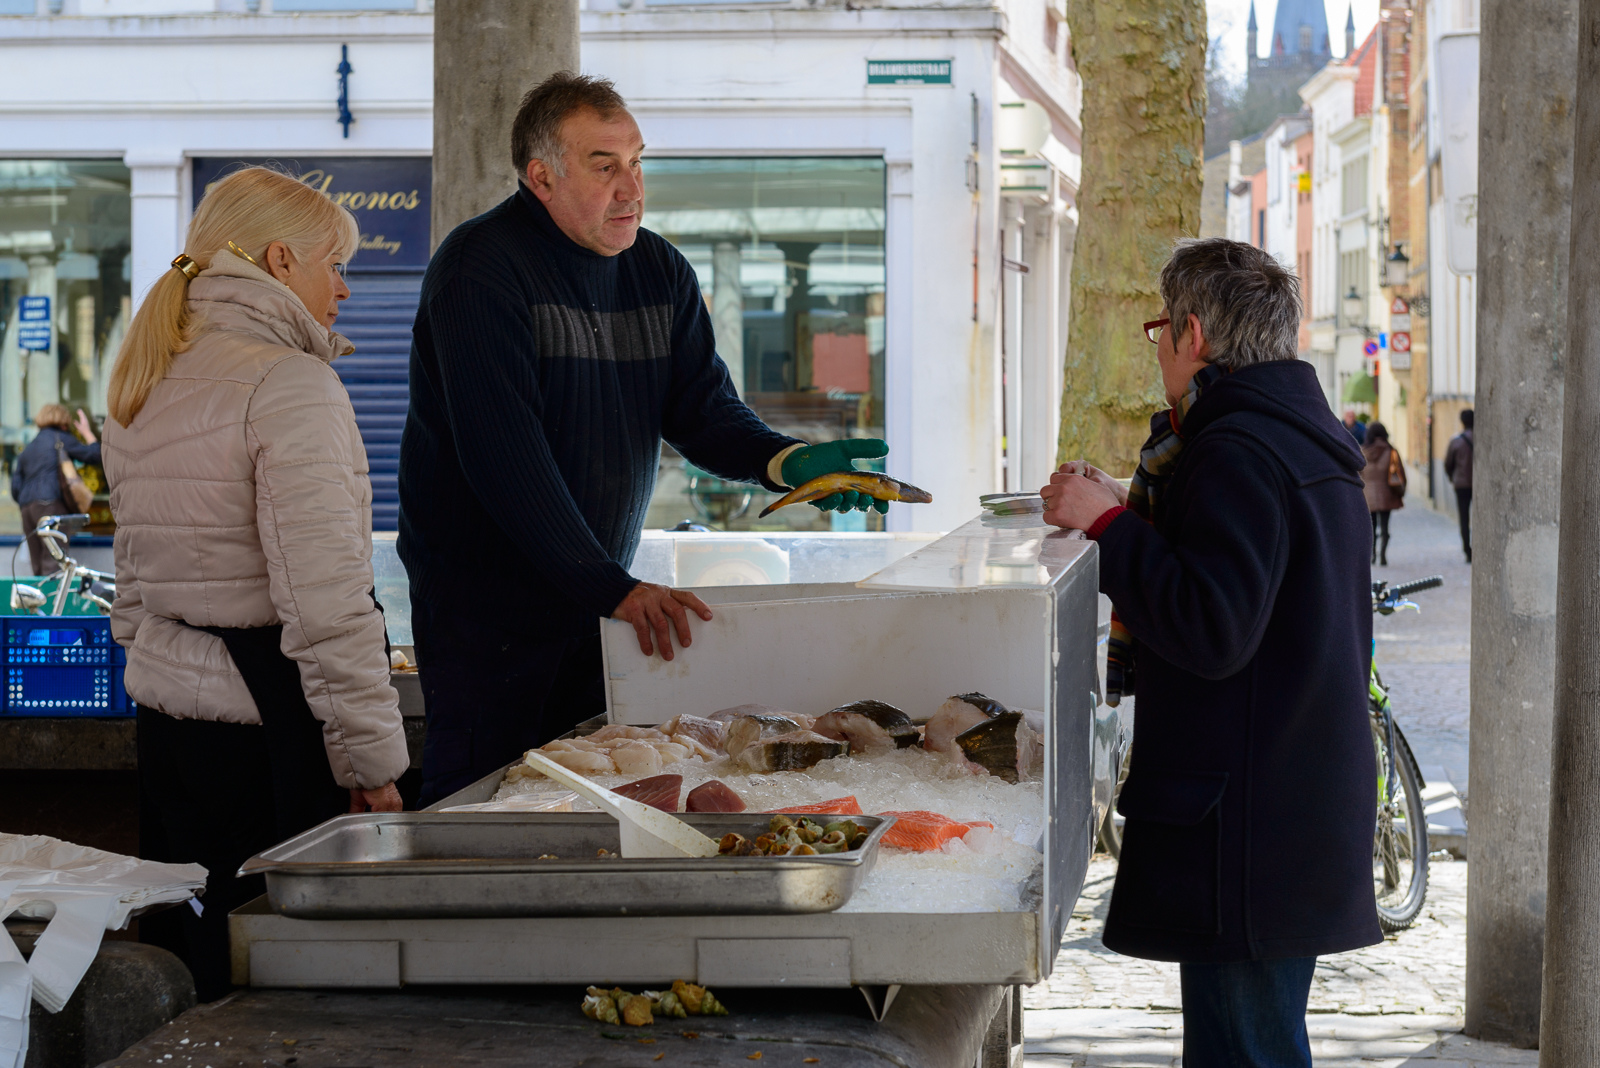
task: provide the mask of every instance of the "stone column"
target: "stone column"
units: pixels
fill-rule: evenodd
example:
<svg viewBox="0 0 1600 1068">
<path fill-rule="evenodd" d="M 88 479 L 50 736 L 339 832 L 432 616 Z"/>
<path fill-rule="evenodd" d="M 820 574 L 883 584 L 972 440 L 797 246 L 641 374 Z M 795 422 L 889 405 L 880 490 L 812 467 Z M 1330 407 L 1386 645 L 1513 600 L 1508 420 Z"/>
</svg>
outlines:
<svg viewBox="0 0 1600 1068">
<path fill-rule="evenodd" d="M 743 301 L 741 277 L 741 249 L 735 240 L 716 241 L 713 250 L 713 286 L 711 310 L 717 352 L 726 363 L 735 388 L 743 396 L 745 392 L 743 342 Z"/>
<path fill-rule="evenodd" d="M 54 260 L 44 255 L 29 256 L 29 294 L 50 297 L 50 347 L 46 350 L 29 351 L 24 360 L 26 406 L 24 414 L 24 432 L 31 439 L 32 434 L 27 428 L 44 405 L 60 402 L 59 348 L 62 323 L 67 322 L 67 313 L 60 305 Z"/>
<path fill-rule="evenodd" d="M 434 86 L 431 238 L 435 249 L 453 227 L 493 206 L 514 192 L 517 180 L 510 149 L 510 127 L 523 94 L 558 70 L 579 70 L 578 3 L 574 0 L 437 0 L 434 13 Z"/>
<path fill-rule="evenodd" d="M 1563 498 L 1556 607 L 1556 654 L 1548 851 L 1548 920 L 1545 932 L 1539 1063 L 1560 1068 L 1600 1064 L 1600 788 L 1600 625 L 1600 591 L 1593 579 L 1600 571 L 1600 430 L 1593 415 L 1600 404 L 1600 266 L 1591 251 L 1600 245 L 1600 0 L 1581 0 L 1579 20 L 1567 334 L 1561 485 Z"/>
<path fill-rule="evenodd" d="M 130 287 L 136 309 L 151 285 L 169 269 L 171 260 L 181 251 L 188 214 L 182 203 L 182 170 L 186 162 L 180 150 L 157 150 L 127 152 L 123 161 L 130 170 L 131 224 L 131 242 Z"/>
<path fill-rule="evenodd" d="M 1478 245 L 1494 252 L 1479 261 L 1472 636 L 1470 788 L 1472 860 L 1469 871 L 1466 1032 L 1531 1048 L 1538 1041 L 1555 658 L 1556 560 L 1560 511 L 1560 460 L 1573 138 L 1577 0 L 1484 0 L 1481 26 Z"/>
</svg>

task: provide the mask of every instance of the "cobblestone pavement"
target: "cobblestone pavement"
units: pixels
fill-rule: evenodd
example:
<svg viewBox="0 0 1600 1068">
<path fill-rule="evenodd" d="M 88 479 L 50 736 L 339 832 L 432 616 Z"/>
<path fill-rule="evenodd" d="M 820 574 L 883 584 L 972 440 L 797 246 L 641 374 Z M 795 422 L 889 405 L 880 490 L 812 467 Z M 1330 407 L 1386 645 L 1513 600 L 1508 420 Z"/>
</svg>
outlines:
<svg viewBox="0 0 1600 1068">
<path fill-rule="evenodd" d="M 1417 925 L 1365 950 L 1322 958 L 1317 964 L 1308 1009 L 1315 1064 L 1330 1068 L 1414 1065 L 1435 1068 L 1537 1065 L 1537 1053 L 1468 1040 L 1460 1034 L 1465 960 L 1466 863 L 1436 858 L 1431 871 L 1428 902 Z M 1094 859 L 1051 978 L 1026 992 L 1026 1062 L 1029 1068 L 1078 1068 L 1082 1066 L 1177 1066 L 1181 1044 L 1181 1004 L 1177 965 L 1117 956 L 1102 946 L 1100 937 L 1116 864 L 1101 854 Z"/>
</svg>

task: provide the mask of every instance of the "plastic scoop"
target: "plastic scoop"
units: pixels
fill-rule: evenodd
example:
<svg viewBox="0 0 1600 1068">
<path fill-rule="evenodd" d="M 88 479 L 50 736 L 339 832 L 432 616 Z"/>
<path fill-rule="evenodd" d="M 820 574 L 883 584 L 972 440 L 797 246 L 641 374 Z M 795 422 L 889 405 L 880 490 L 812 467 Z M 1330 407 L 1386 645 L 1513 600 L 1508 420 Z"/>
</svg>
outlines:
<svg viewBox="0 0 1600 1068">
<path fill-rule="evenodd" d="M 525 754 L 525 764 L 567 787 L 612 815 L 619 821 L 621 855 L 626 858 L 712 857 L 718 855 L 718 843 L 672 815 L 604 788 L 536 751 Z"/>
</svg>

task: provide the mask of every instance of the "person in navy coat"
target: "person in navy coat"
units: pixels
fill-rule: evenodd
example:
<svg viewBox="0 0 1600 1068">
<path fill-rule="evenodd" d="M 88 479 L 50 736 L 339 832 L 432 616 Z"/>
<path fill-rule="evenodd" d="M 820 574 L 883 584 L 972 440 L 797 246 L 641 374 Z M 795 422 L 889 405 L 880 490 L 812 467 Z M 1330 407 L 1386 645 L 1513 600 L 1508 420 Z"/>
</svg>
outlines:
<svg viewBox="0 0 1600 1068">
<path fill-rule="evenodd" d="M 1371 867 L 1377 772 L 1366 706 L 1371 643 L 1369 521 L 1362 490 L 1363 455 L 1329 406 L 1312 366 L 1296 358 L 1300 302 L 1297 280 L 1265 251 L 1213 237 L 1179 242 L 1161 276 L 1162 316 L 1147 325 L 1169 408 L 1157 414 L 1130 488 L 1082 460 L 1065 464 L 1042 491 L 1049 523 L 1084 530 L 1099 547 L 1100 585 L 1116 611 L 1107 683 L 1139 698 L 1130 769 L 1117 809 L 1126 818 L 1121 858 L 1103 939 L 1120 954 L 1181 963 L 1185 1068 L 1311 1065 L 1305 1013 L 1316 958 L 1381 942 Z"/>
</svg>

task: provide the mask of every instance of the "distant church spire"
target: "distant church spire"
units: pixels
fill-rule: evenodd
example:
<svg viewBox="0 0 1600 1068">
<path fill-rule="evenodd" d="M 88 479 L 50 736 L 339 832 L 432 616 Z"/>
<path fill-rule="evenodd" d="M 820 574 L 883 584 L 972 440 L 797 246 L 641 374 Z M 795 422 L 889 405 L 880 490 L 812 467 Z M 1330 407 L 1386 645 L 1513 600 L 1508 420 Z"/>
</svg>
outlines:
<svg viewBox="0 0 1600 1068">
<path fill-rule="evenodd" d="M 1349 56 L 1354 52 L 1355 34 L 1355 26 L 1353 18 L 1353 2 L 1347 8 L 1347 19 L 1344 32 L 1345 40 L 1345 56 Z"/>
<path fill-rule="evenodd" d="M 1255 4 L 1254 0 L 1251 0 L 1250 11 L 1247 26 L 1247 64 L 1253 65 L 1257 59 L 1257 49 L 1258 29 Z"/>
</svg>

